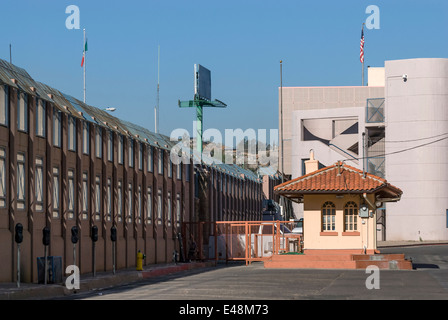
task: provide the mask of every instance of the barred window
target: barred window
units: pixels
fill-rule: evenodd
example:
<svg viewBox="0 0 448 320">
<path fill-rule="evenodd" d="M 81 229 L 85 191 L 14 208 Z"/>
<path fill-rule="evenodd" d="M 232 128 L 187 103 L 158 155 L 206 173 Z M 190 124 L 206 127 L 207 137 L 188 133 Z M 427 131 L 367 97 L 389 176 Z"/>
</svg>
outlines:
<svg viewBox="0 0 448 320">
<path fill-rule="evenodd" d="M 147 224 L 151 224 L 152 220 L 152 191 L 151 187 L 148 187 L 147 190 L 147 199 L 146 216 L 146 222 Z"/>
<path fill-rule="evenodd" d="M 323 203 L 322 210 L 322 231 L 334 231 L 335 229 L 335 206 L 333 202 L 328 202 Z"/>
<path fill-rule="evenodd" d="M 26 182 L 25 161 L 25 154 L 23 153 L 18 153 L 17 156 L 17 209 L 25 209 L 26 201 Z"/>
<path fill-rule="evenodd" d="M 8 120 L 9 116 L 8 111 L 9 113 L 9 87 L 5 85 L 4 86 L 0 86 L 0 124 L 3 125 L 8 125 Z"/>
<path fill-rule="evenodd" d="M 176 223 L 179 228 L 181 224 L 181 207 L 180 194 L 177 194 L 176 201 Z"/>
<path fill-rule="evenodd" d="M 117 218 L 118 222 L 122 222 L 123 210 L 123 200 L 122 202 L 123 196 L 123 192 L 122 181 L 120 180 L 118 181 L 117 192 L 117 210 L 118 208 L 117 214 Z"/>
<path fill-rule="evenodd" d="M 28 98 L 27 94 L 19 92 L 18 95 L 17 117 L 17 127 L 19 131 L 29 132 L 28 131 Z"/>
<path fill-rule="evenodd" d="M 75 170 L 72 169 L 68 170 L 68 219 L 72 219 L 74 218 L 75 206 L 75 184 L 74 171 Z"/>
<path fill-rule="evenodd" d="M 88 187 L 88 174 L 87 172 L 83 172 L 82 191 L 82 219 L 85 220 L 88 218 L 88 210 L 89 206 L 88 205 L 88 201 L 89 197 L 88 196 L 89 192 Z"/>
<path fill-rule="evenodd" d="M 134 141 L 131 139 L 129 139 L 128 152 L 128 157 L 129 157 L 128 161 L 129 167 L 134 167 Z"/>
<path fill-rule="evenodd" d="M 101 188 L 100 177 L 98 176 L 96 176 L 95 183 L 95 220 L 100 220 L 101 212 Z"/>
<path fill-rule="evenodd" d="M 59 172 L 59 168 L 54 166 L 53 171 L 53 218 L 59 218 L 60 214 L 60 191 Z"/>
<path fill-rule="evenodd" d="M 61 121 L 62 113 L 58 110 L 55 108 L 54 107 L 53 118 L 53 145 L 56 147 L 61 147 Z"/>
<path fill-rule="evenodd" d="M 102 144 L 102 128 L 98 126 L 95 129 L 95 147 L 96 157 L 98 158 L 102 158 L 103 145 Z"/>
<path fill-rule="evenodd" d="M 74 117 L 70 116 L 68 118 L 68 150 L 72 151 L 76 151 L 76 120 Z"/>
<path fill-rule="evenodd" d="M 355 202 L 351 201 L 345 205 L 344 210 L 345 231 L 357 231 L 357 222 L 358 210 L 357 205 Z"/>
<path fill-rule="evenodd" d="M 45 118 L 46 120 L 45 113 L 45 103 L 43 100 L 39 99 L 36 98 L 36 135 L 41 137 L 45 137 Z"/>
<path fill-rule="evenodd" d="M 133 201 L 133 196 L 132 187 L 132 183 L 129 183 L 128 186 L 128 222 L 132 222 L 133 216 L 133 205 L 132 207 Z"/>
<path fill-rule="evenodd" d="M 112 189 L 111 184 L 111 180 L 110 176 L 107 180 L 107 210 L 106 208 L 107 215 L 106 217 L 107 221 L 111 221 L 112 215 Z"/>
<path fill-rule="evenodd" d="M 6 153 L 5 148 L 0 148 L 0 208 L 2 208 L 6 207 Z"/>
<path fill-rule="evenodd" d="M 83 122 L 83 153 L 85 154 L 89 154 L 90 149 L 90 145 L 89 128 L 89 123 L 87 122 Z"/>
<path fill-rule="evenodd" d="M 171 192 L 168 192 L 168 196 L 167 213 L 167 220 L 168 226 L 171 226 L 172 218 L 172 211 L 171 196 Z"/>
</svg>

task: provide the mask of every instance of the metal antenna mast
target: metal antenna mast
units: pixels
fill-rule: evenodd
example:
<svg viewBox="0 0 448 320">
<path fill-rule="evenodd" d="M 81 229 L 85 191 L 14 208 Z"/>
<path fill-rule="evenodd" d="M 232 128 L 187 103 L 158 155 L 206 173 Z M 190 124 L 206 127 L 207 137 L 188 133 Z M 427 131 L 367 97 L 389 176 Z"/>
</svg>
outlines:
<svg viewBox="0 0 448 320">
<path fill-rule="evenodd" d="M 157 90 L 157 98 L 155 110 L 155 133 L 158 133 L 159 121 L 158 122 L 159 110 L 159 99 L 160 81 L 160 44 L 158 47 L 158 71 Z"/>
</svg>

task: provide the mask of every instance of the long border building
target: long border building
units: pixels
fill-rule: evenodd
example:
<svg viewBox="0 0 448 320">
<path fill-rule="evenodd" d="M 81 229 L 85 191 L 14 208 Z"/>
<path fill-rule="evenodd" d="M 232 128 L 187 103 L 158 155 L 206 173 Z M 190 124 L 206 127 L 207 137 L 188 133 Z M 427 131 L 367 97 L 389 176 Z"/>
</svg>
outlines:
<svg viewBox="0 0 448 320">
<path fill-rule="evenodd" d="M 262 181 L 253 173 L 233 165 L 216 165 L 196 164 L 192 155 L 187 155 L 188 161 L 175 166 L 170 160 L 170 151 L 174 144 L 168 137 L 116 118 L 104 110 L 90 106 L 68 95 L 35 80 L 23 69 L 0 59 L 0 261 L 0 282 L 16 281 L 18 245 L 15 241 L 15 227 L 20 223 L 23 227 L 23 241 L 20 245 L 21 282 L 38 282 L 37 259 L 44 256 L 43 228 L 50 228 L 50 242 L 47 255 L 62 258 L 62 270 L 75 262 L 82 274 L 91 272 L 112 270 L 115 264 L 116 270 L 136 266 L 136 256 L 138 249 L 147 256 L 143 264 L 172 262 L 173 251 L 180 250 L 179 235 L 183 222 L 260 219 L 262 202 Z M 76 226 L 79 232 L 79 241 L 73 246 L 71 229 Z M 117 230 L 115 252 L 111 237 L 111 227 Z M 91 240 L 95 228 L 99 231 L 97 242 Z"/>
</svg>

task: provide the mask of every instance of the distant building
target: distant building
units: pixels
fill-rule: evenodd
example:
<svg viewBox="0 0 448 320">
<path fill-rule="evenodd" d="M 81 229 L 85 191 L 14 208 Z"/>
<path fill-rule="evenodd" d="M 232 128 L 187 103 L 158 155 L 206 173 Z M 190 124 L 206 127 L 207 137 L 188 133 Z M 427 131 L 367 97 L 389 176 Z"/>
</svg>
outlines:
<svg viewBox="0 0 448 320">
<path fill-rule="evenodd" d="M 378 240 L 448 240 L 448 59 L 430 58 L 386 61 L 383 68 L 368 68 L 368 86 L 350 87 L 284 87 L 282 100 L 284 123 L 284 149 L 285 173 L 294 178 L 302 176 L 311 149 L 322 167 L 329 166 L 339 161 L 385 179 L 395 185 L 399 185 L 403 192 L 401 201 L 385 205 L 378 203 Z M 294 205 L 296 217 L 303 217 L 303 205 Z"/>
</svg>

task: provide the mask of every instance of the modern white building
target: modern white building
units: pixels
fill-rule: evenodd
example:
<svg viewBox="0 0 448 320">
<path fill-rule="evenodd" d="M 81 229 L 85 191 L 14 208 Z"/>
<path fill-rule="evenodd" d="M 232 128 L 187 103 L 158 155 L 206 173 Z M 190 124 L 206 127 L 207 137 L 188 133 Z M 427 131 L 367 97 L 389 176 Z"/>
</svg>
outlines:
<svg viewBox="0 0 448 320">
<path fill-rule="evenodd" d="M 279 108 L 283 108 L 283 136 L 285 173 L 293 178 L 304 175 L 304 162 L 308 159 L 311 148 L 322 166 L 329 166 L 340 160 L 347 164 L 384 178 L 392 184 L 400 187 L 404 191 L 400 201 L 396 203 L 378 204 L 378 240 L 448 240 L 448 59 L 436 58 L 423 58 L 391 61 L 386 61 L 384 67 L 368 69 L 368 86 L 348 87 L 282 87 Z M 293 207 L 298 218 L 302 217 L 303 211 L 300 204 Z"/>
</svg>

